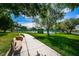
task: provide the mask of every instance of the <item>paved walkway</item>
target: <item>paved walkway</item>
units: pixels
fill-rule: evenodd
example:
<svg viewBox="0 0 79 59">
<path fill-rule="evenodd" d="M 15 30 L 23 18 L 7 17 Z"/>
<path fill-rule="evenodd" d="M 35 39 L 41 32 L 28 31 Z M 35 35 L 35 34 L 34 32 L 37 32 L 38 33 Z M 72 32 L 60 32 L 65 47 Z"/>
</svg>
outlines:
<svg viewBox="0 0 79 59">
<path fill-rule="evenodd" d="M 23 38 L 22 45 L 21 56 L 28 56 L 27 44 L 26 43 L 26 38 Z"/>
<path fill-rule="evenodd" d="M 59 56 L 61 55 L 54 50 L 50 48 L 36 39 L 32 36 L 28 34 L 24 34 L 25 36 L 24 40 L 23 41 L 23 47 L 21 52 L 21 56 Z"/>
</svg>

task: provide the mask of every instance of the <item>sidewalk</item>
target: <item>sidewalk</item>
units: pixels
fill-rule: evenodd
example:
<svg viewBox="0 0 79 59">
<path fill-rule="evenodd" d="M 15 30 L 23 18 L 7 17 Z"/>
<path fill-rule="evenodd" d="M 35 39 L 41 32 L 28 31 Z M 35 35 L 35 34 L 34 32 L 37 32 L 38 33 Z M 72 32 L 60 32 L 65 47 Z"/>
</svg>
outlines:
<svg viewBox="0 0 79 59">
<path fill-rule="evenodd" d="M 20 54 L 22 55 L 20 56 L 28 56 L 28 52 L 26 43 L 25 38 L 24 38 L 22 42 L 22 49 Z"/>
<path fill-rule="evenodd" d="M 36 39 L 32 36 L 28 34 L 24 34 L 25 36 L 24 40 L 23 41 L 23 46 L 21 54 L 21 56 L 28 56 L 28 52 L 30 56 L 59 56 L 61 55 L 54 50 L 50 48 L 41 42 Z"/>
</svg>

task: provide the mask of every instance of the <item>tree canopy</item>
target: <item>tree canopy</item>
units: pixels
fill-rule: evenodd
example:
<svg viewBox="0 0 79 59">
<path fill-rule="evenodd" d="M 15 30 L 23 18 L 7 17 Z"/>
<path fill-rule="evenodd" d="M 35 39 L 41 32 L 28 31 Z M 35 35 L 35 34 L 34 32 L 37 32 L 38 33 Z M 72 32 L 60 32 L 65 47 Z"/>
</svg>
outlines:
<svg viewBox="0 0 79 59">
<path fill-rule="evenodd" d="M 73 18 L 69 19 L 68 19 L 64 21 L 59 23 L 58 26 L 58 28 L 64 32 L 65 30 L 67 33 L 71 33 L 73 29 L 75 29 L 76 26 L 79 25 L 79 18 L 75 19 L 71 19 Z"/>
<path fill-rule="evenodd" d="M 73 10 L 73 9 L 78 7 L 79 5 L 79 4 L 75 3 L 70 3 L 72 4 L 66 3 L 52 3 L 54 4 L 46 3 L 18 3 L 20 4 L 14 3 L 7 3 L 9 4 L 5 3 L 6 4 L 0 4 L 0 16 L 1 18 L 3 14 L 7 14 L 9 17 L 12 13 L 17 16 L 20 15 L 25 15 L 26 16 L 36 18 L 34 17 L 38 16 L 42 19 L 42 23 L 44 26 L 45 24 L 49 33 L 49 30 L 52 25 L 52 24 L 56 24 L 56 21 L 59 19 L 63 18 L 63 12 L 60 12 L 65 8 L 69 8 Z"/>
<path fill-rule="evenodd" d="M 13 23 L 12 19 L 6 15 L 4 15 L 0 17 L 0 28 L 2 31 L 3 29 L 5 33 L 6 31 L 7 30 L 13 27 L 14 24 Z"/>
</svg>

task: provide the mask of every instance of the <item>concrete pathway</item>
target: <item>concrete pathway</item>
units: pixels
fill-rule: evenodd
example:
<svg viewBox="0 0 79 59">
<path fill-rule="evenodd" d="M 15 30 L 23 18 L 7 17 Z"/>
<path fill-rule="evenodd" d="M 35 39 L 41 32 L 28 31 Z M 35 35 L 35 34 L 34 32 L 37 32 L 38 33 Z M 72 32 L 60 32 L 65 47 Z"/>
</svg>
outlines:
<svg viewBox="0 0 79 59">
<path fill-rule="evenodd" d="M 28 52 L 26 43 L 26 39 L 25 41 L 26 38 L 23 38 L 22 45 L 21 56 L 28 56 Z"/>
<path fill-rule="evenodd" d="M 36 39 L 32 36 L 28 34 L 25 34 L 24 33 L 25 37 L 23 41 L 23 47 L 21 52 L 21 56 L 59 56 L 61 55 L 54 50 L 50 48 L 41 42 Z"/>
</svg>

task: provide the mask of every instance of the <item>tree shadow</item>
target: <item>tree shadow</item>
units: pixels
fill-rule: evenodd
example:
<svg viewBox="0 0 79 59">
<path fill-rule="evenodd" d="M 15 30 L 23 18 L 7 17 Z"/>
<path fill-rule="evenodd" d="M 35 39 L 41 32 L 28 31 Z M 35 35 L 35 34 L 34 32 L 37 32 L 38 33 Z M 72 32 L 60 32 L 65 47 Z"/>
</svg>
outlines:
<svg viewBox="0 0 79 59">
<path fill-rule="evenodd" d="M 79 40 L 72 39 L 66 38 L 68 37 L 56 36 L 52 36 L 50 37 L 49 38 L 49 42 L 50 42 L 52 46 L 59 48 L 61 54 L 62 53 L 64 56 L 65 54 L 70 55 L 74 55 L 78 56 L 79 54 Z"/>
<path fill-rule="evenodd" d="M 41 41 L 50 47 L 57 51 L 61 54 L 67 56 L 65 55 L 69 56 L 73 56 L 71 55 L 75 56 L 73 55 L 78 56 L 79 56 L 79 40 L 77 40 L 73 38 L 72 39 L 68 38 L 65 36 L 55 36 L 57 35 L 53 36 L 52 35 L 48 36 L 42 36 L 38 35 L 40 36 L 35 35 L 34 37 Z M 73 35 L 75 35 L 74 33 Z M 67 35 L 68 35 L 68 34 L 67 33 Z"/>
<path fill-rule="evenodd" d="M 7 35 L 9 33 L 5 32 L 7 33 L 3 32 L 0 32 L 0 37 L 3 36 Z"/>
</svg>

